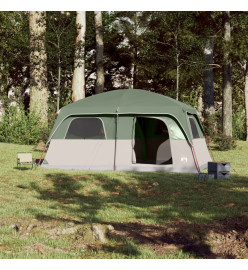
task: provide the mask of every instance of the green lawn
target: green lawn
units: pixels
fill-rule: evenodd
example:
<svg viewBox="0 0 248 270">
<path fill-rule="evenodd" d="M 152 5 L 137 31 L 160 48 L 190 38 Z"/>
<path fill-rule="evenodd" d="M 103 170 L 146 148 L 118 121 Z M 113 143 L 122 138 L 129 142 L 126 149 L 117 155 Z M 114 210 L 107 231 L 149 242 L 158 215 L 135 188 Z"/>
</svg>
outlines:
<svg viewBox="0 0 248 270">
<path fill-rule="evenodd" d="M 231 178 L 223 180 L 213 180 L 207 181 L 197 180 L 193 174 L 118 172 L 92 172 L 33 169 L 28 168 L 19 172 L 16 167 L 16 152 L 32 151 L 35 158 L 39 158 L 42 153 L 29 146 L 0 143 L 0 203 L 0 258 L 198 258 L 195 254 L 179 248 L 172 251 L 163 250 L 158 252 L 147 245 L 126 236 L 110 237 L 106 243 L 86 243 L 84 229 L 92 223 L 101 224 L 111 224 L 115 226 L 126 224 L 141 224 L 145 226 L 161 226 L 181 222 L 187 224 L 201 224 L 212 223 L 230 217 L 248 217 L 248 170 L 247 166 L 248 154 L 248 143 L 238 141 L 238 149 L 226 152 L 214 151 L 215 161 L 231 161 Z M 53 232 L 72 227 L 77 228 L 77 233 L 72 234 L 54 233 Z M 19 229 L 13 229 L 16 224 Z"/>
</svg>

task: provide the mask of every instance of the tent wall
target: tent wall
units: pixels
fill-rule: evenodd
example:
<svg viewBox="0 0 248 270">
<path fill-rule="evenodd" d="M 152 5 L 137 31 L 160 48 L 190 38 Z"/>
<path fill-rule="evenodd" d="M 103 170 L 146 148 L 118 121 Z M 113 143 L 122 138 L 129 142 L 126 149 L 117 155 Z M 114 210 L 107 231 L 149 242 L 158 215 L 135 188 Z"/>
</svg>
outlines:
<svg viewBox="0 0 248 270">
<path fill-rule="evenodd" d="M 201 170 L 206 169 L 207 167 L 207 163 L 210 161 L 212 161 L 207 147 L 206 142 L 204 138 L 197 138 L 199 139 L 194 139 L 193 142 L 195 152 L 196 156 L 200 169 Z"/>
<path fill-rule="evenodd" d="M 45 159 L 49 166 L 46 167 L 57 168 L 66 168 L 77 169 L 92 170 L 96 169 L 107 170 L 114 170 L 114 164 L 115 140 L 72 140 L 56 139 L 52 139 L 50 143 L 49 150 L 46 155 Z"/>
<path fill-rule="evenodd" d="M 135 115 L 82 115 L 78 116 L 74 115 L 66 118 L 57 126 L 51 139 L 49 149 L 46 155 L 43 167 L 48 168 L 78 169 L 83 170 L 113 170 L 154 171 L 189 172 L 193 173 L 197 172 L 196 162 L 195 162 L 191 147 L 188 141 L 186 140 L 187 136 L 185 131 L 176 120 L 178 119 L 165 115 L 156 116 L 140 115 L 163 120 L 167 127 L 169 132 L 169 139 L 165 141 L 158 147 L 156 156 L 157 160 L 157 164 L 137 164 L 134 149 L 134 142 L 133 138 L 134 134 Z M 103 123 L 106 135 L 106 139 L 96 140 L 85 139 L 81 140 L 65 139 L 67 131 L 72 120 L 80 117 L 98 117 Z M 211 161 L 201 129 L 196 121 L 200 136 L 200 138 L 192 140 L 195 146 L 196 155 L 201 168 L 204 169 L 208 161 Z M 172 164 L 162 165 L 158 162 L 166 158 L 164 152 L 168 148 L 170 144 L 171 153 L 166 153 L 172 157 Z M 187 131 L 191 133 L 189 121 L 185 116 L 189 129 Z M 116 123 L 119 125 L 116 130 Z"/>
</svg>

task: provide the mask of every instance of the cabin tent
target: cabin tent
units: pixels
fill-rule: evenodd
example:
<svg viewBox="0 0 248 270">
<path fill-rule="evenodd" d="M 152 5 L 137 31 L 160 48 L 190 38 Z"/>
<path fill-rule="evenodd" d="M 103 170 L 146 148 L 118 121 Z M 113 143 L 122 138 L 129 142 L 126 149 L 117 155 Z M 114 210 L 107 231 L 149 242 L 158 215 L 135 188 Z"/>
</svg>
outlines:
<svg viewBox="0 0 248 270">
<path fill-rule="evenodd" d="M 128 89 L 111 91 L 85 98 L 64 107 L 60 110 L 56 121 L 48 139 L 49 147 L 42 165 L 43 168 L 54 168 L 74 170 L 106 170 L 129 171 L 161 171 L 194 173 L 199 172 L 207 167 L 207 163 L 211 160 L 206 143 L 203 129 L 196 110 L 192 107 L 168 97 L 145 90 Z"/>
</svg>

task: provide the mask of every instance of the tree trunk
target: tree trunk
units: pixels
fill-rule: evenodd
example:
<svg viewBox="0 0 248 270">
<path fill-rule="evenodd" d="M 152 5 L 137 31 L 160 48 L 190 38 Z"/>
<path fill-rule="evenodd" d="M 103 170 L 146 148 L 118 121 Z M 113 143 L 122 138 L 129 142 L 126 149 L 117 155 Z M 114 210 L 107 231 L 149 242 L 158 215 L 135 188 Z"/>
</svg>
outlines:
<svg viewBox="0 0 248 270">
<path fill-rule="evenodd" d="M 137 83 L 138 83 L 137 79 L 138 71 L 137 65 L 138 59 L 138 47 L 137 43 L 138 37 L 138 20 L 137 11 L 135 11 L 134 14 L 134 34 L 135 38 L 134 49 L 133 68 L 133 89 L 136 89 L 137 87 Z"/>
<path fill-rule="evenodd" d="M 134 52 L 134 56 L 133 71 L 133 89 L 136 89 L 137 87 L 137 72 L 138 74 L 137 65 L 138 51 L 137 47 L 135 47 Z"/>
<path fill-rule="evenodd" d="M 179 83 L 180 69 L 178 55 L 177 53 L 176 60 L 177 64 L 176 71 L 176 100 L 179 100 Z"/>
<path fill-rule="evenodd" d="M 84 50 L 85 43 L 86 19 L 86 12 L 84 11 L 79 11 L 81 12 L 77 12 L 76 21 L 77 34 L 76 39 L 75 59 L 74 60 L 74 70 L 72 84 L 72 101 L 74 102 L 83 98 L 85 98 L 85 63 L 84 56 L 85 48 Z"/>
<path fill-rule="evenodd" d="M 60 59 L 59 57 L 59 61 L 58 74 L 58 84 L 57 89 L 58 87 L 57 92 L 58 92 L 57 95 L 57 112 L 59 111 L 60 107 L 60 93 L 61 77 L 61 64 Z"/>
<path fill-rule="evenodd" d="M 210 37 L 205 45 L 204 54 L 206 64 L 206 68 L 203 75 L 204 77 L 204 93 L 203 97 L 204 105 L 204 114 L 209 113 L 209 114 L 213 114 L 215 112 L 214 107 L 214 94 L 213 75 L 213 56 L 214 42 L 213 37 Z"/>
<path fill-rule="evenodd" d="M 231 36 L 230 14 L 230 12 L 224 12 L 224 60 L 223 81 L 223 131 L 226 135 L 231 136 L 232 136 L 232 83 L 231 79 L 232 73 L 232 69 L 230 56 Z"/>
<path fill-rule="evenodd" d="M 179 23 L 178 25 L 178 29 L 177 33 L 174 34 L 175 39 L 176 59 L 176 100 L 179 100 L 179 85 L 180 69 L 179 58 L 180 54 L 178 46 L 178 39 Z"/>
<path fill-rule="evenodd" d="M 95 93 L 97 94 L 103 92 L 104 88 L 104 84 L 105 80 L 104 75 L 103 56 L 104 43 L 103 42 L 103 35 L 102 16 L 102 12 L 100 11 L 96 11 L 94 12 L 95 16 L 95 20 L 96 38 L 96 78 Z"/>
<path fill-rule="evenodd" d="M 245 107 L 246 123 L 246 141 L 248 141 L 248 65 L 246 62 L 245 75 L 245 85 L 244 89 L 245 101 Z"/>
<path fill-rule="evenodd" d="M 60 41 L 60 37 L 58 34 L 57 37 L 58 41 L 57 39 L 58 56 L 58 75 L 57 92 L 57 112 L 59 111 L 60 107 L 60 96 L 61 88 L 60 90 L 61 86 L 61 54 Z"/>
<path fill-rule="evenodd" d="M 204 119 L 202 119 L 203 117 L 202 113 L 203 111 L 203 101 L 202 92 L 200 89 L 198 96 L 197 107 L 197 111 L 199 116 L 202 121 Z"/>
<path fill-rule="evenodd" d="M 47 65 L 46 67 L 47 56 L 45 46 L 46 22 L 46 13 L 38 11 L 31 11 L 29 18 L 30 40 L 30 111 L 38 115 L 42 123 L 47 124 L 48 118 L 48 98 L 47 75 Z"/>
</svg>

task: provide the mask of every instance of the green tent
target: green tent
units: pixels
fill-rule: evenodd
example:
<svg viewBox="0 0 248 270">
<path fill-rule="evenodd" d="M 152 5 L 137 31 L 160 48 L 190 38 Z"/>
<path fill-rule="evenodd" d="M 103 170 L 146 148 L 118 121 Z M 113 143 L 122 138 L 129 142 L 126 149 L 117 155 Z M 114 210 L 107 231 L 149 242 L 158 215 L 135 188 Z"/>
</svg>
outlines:
<svg viewBox="0 0 248 270">
<path fill-rule="evenodd" d="M 48 140 L 49 148 L 42 166 L 46 168 L 55 168 L 89 170 L 119 170 L 152 171 L 197 172 L 207 167 L 207 162 L 211 160 L 205 141 L 203 129 L 196 110 L 190 106 L 165 96 L 144 90 L 130 89 L 126 90 L 116 90 L 89 97 L 63 107 L 59 112 L 58 116 Z"/>
</svg>

